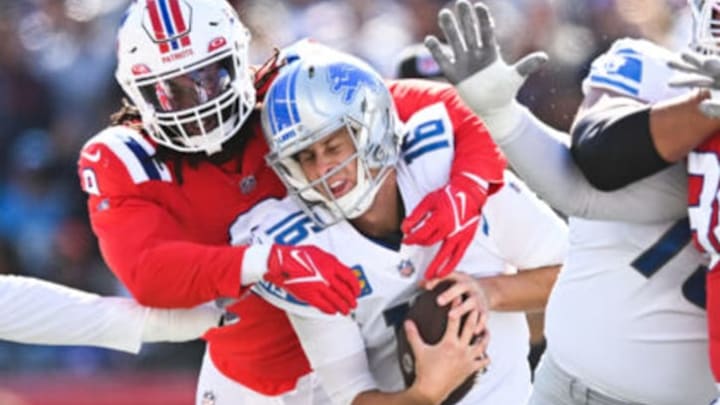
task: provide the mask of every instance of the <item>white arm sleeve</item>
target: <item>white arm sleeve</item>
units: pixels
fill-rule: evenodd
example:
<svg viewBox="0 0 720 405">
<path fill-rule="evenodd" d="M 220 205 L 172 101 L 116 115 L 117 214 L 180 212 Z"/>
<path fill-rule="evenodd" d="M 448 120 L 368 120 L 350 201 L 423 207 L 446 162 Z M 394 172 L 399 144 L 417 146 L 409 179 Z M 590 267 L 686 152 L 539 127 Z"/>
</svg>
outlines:
<svg viewBox="0 0 720 405">
<path fill-rule="evenodd" d="M 211 304 L 189 309 L 154 309 L 143 307 L 130 298 L 104 297 L 33 278 L 14 276 L 0 275 L 0 339 L 31 344 L 94 346 L 134 353 L 138 353 L 143 342 L 157 342 L 164 341 L 175 342 L 196 339 L 210 328 L 217 325 L 222 312 Z"/>
<path fill-rule="evenodd" d="M 131 299 L 121 298 L 107 298 L 32 278 L 2 275 L 0 282 L 0 339 L 32 344 L 65 345 L 83 345 L 104 347 L 134 353 L 140 352 L 143 327 L 148 309 L 140 306 Z"/>
<path fill-rule="evenodd" d="M 613 192 L 601 192 L 590 185 L 575 164 L 569 150 L 569 136 L 548 126 L 536 118 L 525 108 L 516 104 L 518 121 L 510 136 L 498 141 L 499 146 L 507 156 L 512 166 L 529 187 L 551 206 L 568 216 L 599 220 L 612 220 L 646 223 L 651 223 L 683 218 L 687 215 L 686 188 L 687 184 L 686 170 L 682 163 L 676 164 L 650 177 Z"/>
<path fill-rule="evenodd" d="M 295 315 L 289 313 L 289 318 L 298 336 L 311 365 L 320 378 L 323 387 L 335 405 L 350 405 L 357 395 L 366 391 L 378 389 L 378 385 L 371 374 L 369 367 L 363 339 L 358 325 L 349 317 L 306 317 Z"/>
</svg>

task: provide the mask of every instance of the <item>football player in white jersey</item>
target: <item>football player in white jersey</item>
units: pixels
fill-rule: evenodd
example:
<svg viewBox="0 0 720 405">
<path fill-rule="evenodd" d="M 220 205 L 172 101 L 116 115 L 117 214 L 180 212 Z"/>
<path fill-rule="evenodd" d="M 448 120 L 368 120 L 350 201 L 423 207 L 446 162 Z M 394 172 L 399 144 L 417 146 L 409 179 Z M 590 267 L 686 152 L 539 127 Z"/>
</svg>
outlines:
<svg viewBox="0 0 720 405">
<path fill-rule="evenodd" d="M 615 192 L 601 192 L 590 185 L 572 159 L 565 135 L 539 122 L 513 99 L 526 76 L 546 60 L 543 55 L 531 55 L 510 67 L 499 57 L 491 19 L 484 5 L 473 6 L 465 0 L 458 1 L 455 13 L 446 10 L 438 16 L 454 55 L 442 54 L 434 37 L 425 42 L 468 105 L 483 116 L 493 135 L 515 168 L 542 197 L 569 216 L 570 242 L 568 258 L 552 292 L 546 312 L 547 351 L 537 372 L 531 405 L 597 404 L 706 404 L 717 395 L 707 360 L 707 332 L 704 307 L 705 259 L 692 247 L 686 209 L 685 166 L 677 163 L 653 176 Z M 638 122 L 645 123 L 645 131 L 660 135 L 676 135 L 679 128 L 689 146 L 716 130 L 719 123 L 705 118 L 697 108 L 707 94 L 686 95 L 665 85 L 671 72 L 666 65 L 672 54 L 646 41 L 623 39 L 596 60 L 582 87 L 587 97 L 576 126 L 605 103 L 631 110 L 623 118 L 608 122 L 607 127 L 595 127 L 595 132 L 633 139 Z M 678 142 L 664 144 L 655 137 L 654 155 L 636 156 L 637 166 L 646 164 L 645 171 L 666 167 L 677 157 Z M 632 168 L 620 165 L 606 170 L 618 172 Z"/>
<path fill-rule="evenodd" d="M 411 211 L 425 195 L 447 181 L 454 151 L 452 129 L 444 103 L 439 103 L 417 110 L 406 123 L 399 123 L 387 88 L 371 67 L 347 55 L 329 50 L 285 65 L 267 93 L 263 110 L 263 124 L 271 152 L 267 159 L 288 187 L 290 197 L 283 200 L 267 200 L 239 216 L 231 230 L 233 243 L 313 245 L 326 249 L 354 268 L 362 286 L 357 309 L 350 317 L 326 316 L 269 283 L 256 284 L 253 291 L 286 311 L 325 390 L 336 404 L 400 403 L 411 390 L 432 390 L 427 403 L 440 403 L 449 392 L 440 385 L 416 383 L 405 392 L 395 351 L 394 331 L 413 297 L 418 294 L 418 284 L 439 246 L 404 245 L 400 225 L 405 214 Z M 528 330 L 523 311 L 542 309 L 565 253 L 567 237 L 565 223 L 510 173 L 506 173 L 506 185 L 486 202 L 479 229 L 457 269 L 473 276 L 444 295 L 441 300 L 472 291 L 475 298 L 452 312 L 456 316 L 484 305 L 479 298 L 485 295 L 490 311 L 486 323 L 491 336 L 487 352 L 493 363 L 461 403 L 468 404 L 525 404 L 530 393 Z M 450 358 L 422 365 L 424 349 L 418 355 L 418 373 L 447 368 L 447 374 L 457 367 Z M 312 262 L 308 262 L 308 277 L 314 277 Z M 466 209 L 460 200 L 456 209 Z"/>
<path fill-rule="evenodd" d="M 103 297 L 45 281 L 21 276 L 0 275 L 0 339 L 29 344 L 95 346 L 138 354 L 143 342 L 180 342 L 199 338 L 209 329 L 218 325 L 222 311 L 210 304 L 188 309 L 162 309 L 143 307 L 130 298 L 114 297 Z"/>
</svg>

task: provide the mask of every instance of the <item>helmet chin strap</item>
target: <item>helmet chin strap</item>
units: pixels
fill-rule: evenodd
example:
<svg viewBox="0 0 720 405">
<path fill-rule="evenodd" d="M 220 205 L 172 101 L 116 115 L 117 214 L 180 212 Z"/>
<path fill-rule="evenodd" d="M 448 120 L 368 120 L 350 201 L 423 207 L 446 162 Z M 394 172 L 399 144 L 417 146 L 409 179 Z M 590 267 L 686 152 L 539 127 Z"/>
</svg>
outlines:
<svg viewBox="0 0 720 405">
<path fill-rule="evenodd" d="M 238 114 L 233 114 L 233 117 L 209 132 L 209 133 L 198 135 L 196 137 L 202 140 L 202 144 L 192 146 L 203 147 L 205 154 L 209 156 L 222 151 L 223 145 L 225 141 L 223 138 L 224 133 L 232 130 L 235 122 L 238 118 Z M 192 141 L 194 137 L 189 139 Z"/>
</svg>

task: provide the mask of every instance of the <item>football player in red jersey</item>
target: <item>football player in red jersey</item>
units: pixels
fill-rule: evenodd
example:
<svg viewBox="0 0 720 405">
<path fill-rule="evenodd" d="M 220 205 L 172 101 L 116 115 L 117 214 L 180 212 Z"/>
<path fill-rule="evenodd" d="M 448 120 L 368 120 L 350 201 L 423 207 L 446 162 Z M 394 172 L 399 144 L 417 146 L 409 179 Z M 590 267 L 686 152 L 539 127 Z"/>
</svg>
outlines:
<svg viewBox="0 0 720 405">
<path fill-rule="evenodd" d="M 253 76 L 246 53 L 250 36 L 232 8 L 223 0 L 140 0 L 130 6 L 118 34 L 118 65 L 115 76 L 131 102 L 113 117 L 113 124 L 90 139 L 80 153 L 78 168 L 82 187 L 88 194 L 88 212 L 105 261 L 141 304 L 158 307 L 188 307 L 219 298 L 235 298 L 227 310 L 238 315 L 241 321 L 207 332 L 208 356 L 205 362 L 244 389 L 273 398 L 306 387 L 297 381 L 311 370 L 284 313 L 245 289 L 262 278 L 284 288 L 293 295 L 326 312 L 347 314 L 355 306 L 359 283 L 348 268 L 330 254 L 313 247 L 265 246 L 228 246 L 228 227 L 237 215 L 265 198 L 285 196 L 286 190 L 263 159 L 267 151 L 259 122 L 258 104 L 280 61 L 270 61 Z M 476 228 L 484 199 L 501 186 L 504 160 L 478 118 L 464 106 L 451 87 L 419 82 L 397 82 L 390 85 L 401 115 L 430 104 L 445 103 L 456 134 L 456 156 L 449 184 L 428 196 L 403 224 L 408 243 L 429 244 L 443 241 L 442 248 L 428 272 L 431 276 L 447 274 L 461 257 Z M 249 403 L 241 398 L 220 397 L 203 387 L 203 371 L 197 398 L 214 397 L 216 402 Z M 319 277 L 309 277 L 312 268 L 319 269 Z M 311 264 L 297 257 L 310 257 Z M 291 254 L 301 248 L 303 255 Z M 462 210 L 457 201 L 464 199 Z"/>
</svg>

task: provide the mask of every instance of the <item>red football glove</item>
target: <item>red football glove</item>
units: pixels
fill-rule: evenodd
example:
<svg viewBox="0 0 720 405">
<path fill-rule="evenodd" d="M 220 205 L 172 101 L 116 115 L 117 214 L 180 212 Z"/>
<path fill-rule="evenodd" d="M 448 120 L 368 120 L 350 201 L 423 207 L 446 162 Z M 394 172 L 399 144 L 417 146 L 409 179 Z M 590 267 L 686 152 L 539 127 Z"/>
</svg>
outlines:
<svg viewBox="0 0 720 405">
<path fill-rule="evenodd" d="M 444 240 L 443 244 L 425 272 L 425 278 L 430 279 L 447 275 L 453 270 L 463 256 L 474 236 L 480 220 L 480 211 L 487 197 L 487 192 L 478 185 L 468 180 L 460 181 L 454 179 L 447 185 L 427 195 L 407 218 L 403 222 L 401 228 L 405 236 L 403 242 L 407 244 L 415 244 L 428 246 Z"/>
<path fill-rule="evenodd" d="M 271 249 L 268 261 L 268 269 L 263 278 L 288 292 L 298 299 L 316 307 L 326 313 L 333 314 L 337 312 L 347 315 L 357 304 L 357 297 L 360 292 L 359 282 L 352 270 L 340 262 L 332 255 L 314 246 L 291 246 L 274 244 Z"/>
</svg>

